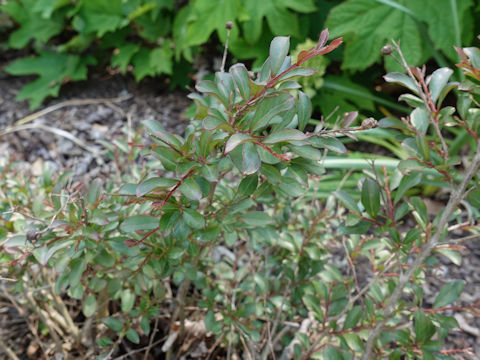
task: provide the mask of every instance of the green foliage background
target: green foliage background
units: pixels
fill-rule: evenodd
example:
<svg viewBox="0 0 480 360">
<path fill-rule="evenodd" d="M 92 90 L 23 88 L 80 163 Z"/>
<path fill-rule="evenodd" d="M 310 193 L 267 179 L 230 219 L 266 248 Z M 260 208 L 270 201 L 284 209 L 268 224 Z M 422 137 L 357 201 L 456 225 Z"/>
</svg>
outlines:
<svg viewBox="0 0 480 360">
<path fill-rule="evenodd" d="M 32 56 L 18 59 L 4 68 L 5 72 L 15 75 L 38 74 L 38 78 L 23 88 L 18 95 L 17 100 L 29 99 L 32 110 L 37 107 L 49 96 L 58 96 L 61 85 L 67 82 L 86 79 L 91 66 L 110 66 L 124 74 L 131 71 L 137 82 L 148 76 L 165 75 L 171 77 L 170 86 L 184 86 L 191 81 L 188 75 L 193 72 L 192 64 L 196 55 L 210 56 L 212 51 L 220 56 L 227 34 L 224 23 L 231 20 L 234 25 L 231 33 L 229 50 L 236 60 L 250 60 L 257 69 L 266 58 L 269 41 L 274 36 L 290 35 L 294 49 L 298 44 L 297 53 L 317 37 L 323 27 L 328 27 L 332 37 L 344 36 L 346 44 L 343 53 L 329 55 L 330 60 L 317 59 L 320 72 L 313 84 L 306 84 L 310 95 L 314 95 L 313 104 L 324 114 L 333 111 L 332 100 L 345 112 L 360 108 L 369 116 L 381 105 L 394 110 L 405 111 L 386 96 L 371 93 L 372 85 L 382 72 L 377 66 L 382 63 L 381 47 L 391 39 L 400 40 L 407 62 L 415 66 L 434 59 L 438 66 L 447 66 L 458 60 L 452 46 L 470 46 L 479 30 L 474 20 L 478 18 L 480 7 L 472 0 L 345 0 L 265 0 L 260 2 L 253 0 L 194 0 L 186 1 L 164 0 L 79 0 L 9 0 L 0 7 L 0 43 L 3 50 L 28 49 Z M 343 75 L 335 74 L 322 81 L 322 73 L 329 62 L 333 68 L 341 68 Z M 385 60 L 386 71 L 399 70 L 391 58 Z"/>
</svg>

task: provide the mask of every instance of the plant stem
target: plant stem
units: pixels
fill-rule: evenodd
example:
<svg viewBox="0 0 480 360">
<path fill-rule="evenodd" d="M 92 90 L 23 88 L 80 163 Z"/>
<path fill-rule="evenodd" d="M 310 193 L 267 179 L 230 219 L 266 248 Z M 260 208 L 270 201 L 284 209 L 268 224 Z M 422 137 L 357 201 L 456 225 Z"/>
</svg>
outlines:
<svg viewBox="0 0 480 360">
<path fill-rule="evenodd" d="M 431 253 L 435 246 L 438 244 L 451 215 L 463 199 L 467 190 L 467 186 L 480 168 L 480 140 L 477 144 L 477 151 L 474 157 L 471 165 L 464 176 L 463 180 L 456 191 L 453 191 L 438 223 L 437 230 L 422 247 L 420 252 L 406 272 L 399 277 L 398 284 L 395 289 L 386 306 L 383 315 L 383 320 L 378 323 L 368 337 L 362 360 L 369 360 L 375 341 L 383 329 L 386 323 L 395 310 L 398 303 L 403 293 L 404 289 L 409 282 L 412 276 Z"/>
</svg>

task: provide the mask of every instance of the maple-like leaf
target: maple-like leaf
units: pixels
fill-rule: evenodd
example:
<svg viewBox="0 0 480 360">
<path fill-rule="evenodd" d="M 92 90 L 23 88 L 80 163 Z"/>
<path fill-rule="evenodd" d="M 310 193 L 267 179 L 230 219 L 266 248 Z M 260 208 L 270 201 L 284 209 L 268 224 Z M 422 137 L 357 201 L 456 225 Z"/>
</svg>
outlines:
<svg viewBox="0 0 480 360">
<path fill-rule="evenodd" d="M 381 51 L 382 46 L 392 39 L 400 40 L 405 57 L 410 64 L 417 66 L 422 58 L 422 40 L 415 20 L 406 12 L 379 1 L 365 0 L 349 0 L 332 9 L 326 23 L 332 37 L 345 36 L 346 47 L 342 67 L 345 69 L 362 70 L 380 60 L 382 56 Z M 397 3 L 403 5 L 404 1 Z"/>
</svg>

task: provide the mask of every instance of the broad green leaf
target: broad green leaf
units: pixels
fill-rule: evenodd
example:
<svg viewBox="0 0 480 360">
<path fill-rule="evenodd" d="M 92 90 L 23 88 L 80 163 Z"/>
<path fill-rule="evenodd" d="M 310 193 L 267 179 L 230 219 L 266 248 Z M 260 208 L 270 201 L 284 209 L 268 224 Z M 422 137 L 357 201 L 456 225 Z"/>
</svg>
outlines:
<svg viewBox="0 0 480 360">
<path fill-rule="evenodd" d="M 363 313 L 363 310 L 361 306 L 357 305 L 352 308 L 347 314 L 343 327 L 344 330 L 350 329 L 354 327 L 355 327 L 362 317 Z"/>
<path fill-rule="evenodd" d="M 336 348 L 336 347 L 330 345 L 324 348 L 323 355 L 324 360 L 346 360 L 341 351 Z"/>
<path fill-rule="evenodd" d="M 298 12 L 311 12 L 315 10 L 314 2 L 311 0 L 291 1 L 287 0 L 264 0 L 260 2 L 255 0 L 245 0 L 243 2 L 246 11 L 249 15 L 248 21 L 243 22 L 243 30 L 245 38 L 249 44 L 253 44 L 258 42 L 262 34 L 266 32 L 265 30 L 262 32 L 263 25 L 265 17 L 270 30 L 275 35 L 284 35 L 287 33 L 295 37 L 300 36 L 300 28 L 298 18 L 288 7 Z"/>
<path fill-rule="evenodd" d="M 99 0 L 80 1 L 78 12 L 72 21 L 72 24 L 75 30 L 83 34 L 94 33 L 99 37 L 101 37 L 108 32 L 117 30 L 127 25 L 129 21 L 123 16 L 122 7 L 122 0 L 111 0 L 107 2 Z"/>
<path fill-rule="evenodd" d="M 147 131 L 156 139 L 160 140 L 161 142 L 170 146 L 174 148 L 179 149 L 183 144 L 173 135 L 166 133 L 162 125 L 157 121 L 153 119 L 149 119 L 142 122 Z"/>
<path fill-rule="evenodd" d="M 134 292 L 130 289 L 124 289 L 121 294 L 121 308 L 122 312 L 127 313 L 132 309 L 135 302 L 135 296 Z"/>
<path fill-rule="evenodd" d="M 129 328 L 125 333 L 126 338 L 130 341 L 135 344 L 139 344 L 140 343 L 140 339 L 139 335 L 136 330 L 132 329 L 134 328 Z"/>
<path fill-rule="evenodd" d="M 380 204 L 380 191 L 377 183 L 372 179 L 366 178 L 362 185 L 361 200 L 364 207 L 367 212 L 371 217 L 376 218 L 379 210 Z"/>
<path fill-rule="evenodd" d="M 297 110 L 298 118 L 298 130 L 303 131 L 310 120 L 312 112 L 312 104 L 310 99 L 308 95 L 301 91 L 299 91 L 298 94 Z"/>
<path fill-rule="evenodd" d="M 94 180 L 93 180 L 89 187 L 89 188 L 86 199 L 86 203 L 89 204 L 94 204 L 98 199 L 100 195 L 101 187 L 101 181 L 100 179 L 96 179 Z"/>
<path fill-rule="evenodd" d="M 206 329 L 211 332 L 218 335 L 221 330 L 222 330 L 222 326 L 221 322 L 220 322 L 215 319 L 215 315 L 213 311 L 212 310 L 208 310 L 204 321 Z"/>
<path fill-rule="evenodd" d="M 352 197 L 351 195 L 344 191 L 340 190 L 338 191 L 334 191 L 333 194 L 337 199 L 339 199 L 346 208 L 355 213 L 360 214 L 361 212 L 356 202 Z"/>
<path fill-rule="evenodd" d="M 130 63 L 133 56 L 139 51 L 140 47 L 138 44 L 126 43 L 116 49 L 115 49 L 114 53 L 111 59 L 111 63 L 112 67 L 118 67 L 123 75 L 125 74 L 128 66 Z"/>
<path fill-rule="evenodd" d="M 422 134 L 425 135 L 429 125 L 429 114 L 425 109 L 419 108 L 415 108 L 412 112 L 410 116 L 410 121 L 414 128 Z"/>
<path fill-rule="evenodd" d="M 190 177 L 186 178 L 188 179 L 185 179 L 181 186 L 179 187 L 179 191 L 183 193 L 188 199 L 197 201 L 201 199 L 202 199 L 203 196 L 202 191 L 200 187 L 194 179 Z"/>
<path fill-rule="evenodd" d="M 250 81 L 248 71 L 245 66 L 246 65 L 240 64 L 235 64 L 230 68 L 230 72 L 232 75 L 236 85 L 242 98 L 245 100 L 249 99 L 250 95 Z"/>
<path fill-rule="evenodd" d="M 416 146 L 419 153 L 421 159 L 425 161 L 429 161 L 430 159 L 430 147 L 428 142 L 426 136 L 419 134 L 415 137 L 416 142 Z"/>
<path fill-rule="evenodd" d="M 347 149 L 346 148 L 341 141 L 336 138 L 332 137 L 325 136 L 323 137 L 314 137 L 310 138 L 310 143 L 316 147 L 320 148 L 324 148 L 335 152 L 343 154 L 346 153 Z"/>
<path fill-rule="evenodd" d="M 110 329 L 118 333 L 123 329 L 123 324 L 124 323 L 117 319 L 112 317 L 108 317 L 108 318 L 103 319 L 103 323 Z"/>
<path fill-rule="evenodd" d="M 320 297 L 311 294 L 307 294 L 302 297 L 302 300 L 306 307 L 313 312 L 313 314 L 318 321 L 323 321 L 324 315 L 323 317 L 323 312 L 320 301 Z"/>
<path fill-rule="evenodd" d="M 225 146 L 225 154 L 227 154 L 233 150 L 238 146 L 245 143 L 245 142 L 249 142 L 256 141 L 254 140 L 256 139 L 249 135 L 241 133 L 236 133 L 231 136 L 227 142 Z"/>
<path fill-rule="evenodd" d="M 164 188 L 169 188 L 176 185 L 178 181 L 174 179 L 165 178 L 161 177 L 154 177 L 146 180 L 142 182 L 137 186 L 136 191 L 136 197 L 140 197 L 151 192 L 153 190 L 159 188 L 166 189 Z"/>
<path fill-rule="evenodd" d="M 205 227 L 205 220 L 203 216 L 195 210 L 193 209 L 188 208 L 184 208 L 183 211 L 183 218 L 186 224 L 190 227 L 194 229 L 201 229 Z"/>
<path fill-rule="evenodd" d="M 362 352 L 364 351 L 364 347 L 363 342 L 359 336 L 357 334 L 353 333 L 346 333 L 342 335 L 342 336 L 349 348 L 357 352 Z M 390 358 L 389 360 L 395 360 Z"/>
<path fill-rule="evenodd" d="M 281 92 L 274 95 L 268 96 L 259 101 L 254 116 L 250 122 L 250 129 L 254 131 L 258 130 L 269 125 L 270 121 L 275 117 L 289 110 L 295 104 L 295 100 L 293 96 L 285 92 Z"/>
<path fill-rule="evenodd" d="M 77 55 L 62 54 L 40 51 L 38 56 L 18 59 L 4 68 L 6 72 L 13 75 L 27 75 L 34 74 L 39 76 L 38 78 L 24 86 L 17 95 L 16 100 L 20 101 L 26 99 L 30 99 L 30 108 L 33 109 L 39 106 L 47 96 L 58 96 L 61 84 L 65 81 L 85 80 L 87 77 L 87 65 L 94 63 L 90 57 L 81 57 Z"/>
<path fill-rule="evenodd" d="M 298 67 L 297 67 L 279 77 L 277 82 L 283 81 L 290 80 L 296 77 L 307 77 L 311 76 L 316 73 L 317 73 L 317 70 L 312 68 Z"/>
<path fill-rule="evenodd" d="M 155 217 L 151 216 L 143 215 L 135 215 L 125 219 L 120 226 L 120 230 L 127 233 L 144 230 L 153 230 L 159 226 L 159 219 Z"/>
<path fill-rule="evenodd" d="M 403 197 L 406 192 L 407 191 L 421 182 L 422 178 L 422 173 L 420 172 L 416 172 L 414 173 L 409 175 L 405 175 L 400 182 L 398 189 L 395 196 L 394 201 L 395 204 L 399 202 Z"/>
<path fill-rule="evenodd" d="M 306 190 L 306 188 L 299 183 L 299 182 L 292 178 L 288 177 L 283 177 L 281 183 L 277 185 L 278 186 L 274 189 L 277 191 L 277 190 L 287 195 L 288 196 L 296 197 L 300 196 L 304 194 Z"/>
<path fill-rule="evenodd" d="M 271 73 L 273 77 L 277 75 L 289 51 L 290 41 L 289 37 L 281 36 L 274 38 L 271 43 L 270 48 L 270 57 Z"/>
<path fill-rule="evenodd" d="M 226 37 L 225 25 L 227 21 L 233 21 L 234 25 L 231 34 L 231 41 L 234 42 L 238 37 L 238 31 L 235 21 L 238 17 L 244 19 L 246 14 L 243 9 L 242 2 L 238 0 L 222 0 L 218 1 L 202 0 L 197 0 L 190 5 L 190 14 L 187 25 L 186 34 L 184 41 L 184 46 L 190 46 L 204 44 L 215 30 L 223 43 Z"/>
<path fill-rule="evenodd" d="M 72 260 L 70 264 L 70 272 L 68 275 L 68 280 L 71 287 L 74 288 L 78 285 L 79 285 L 84 271 L 87 269 L 87 261 L 85 257 L 81 257 L 83 258 L 77 258 Z"/>
<path fill-rule="evenodd" d="M 289 145 L 289 147 L 291 151 L 300 156 L 304 158 L 309 160 L 318 161 L 322 159 L 323 155 L 321 151 L 312 146 L 308 145 L 299 146 Z"/>
<path fill-rule="evenodd" d="M 360 0 L 349 0 L 341 3 L 330 11 L 326 24 L 330 32 L 330 37 L 346 36 L 346 47 L 344 53 L 343 69 L 362 70 L 382 59 L 381 47 L 392 39 L 401 42 L 402 50 L 407 62 L 411 65 L 418 65 L 423 55 L 423 42 L 417 25 L 410 13 L 389 5 L 382 1 Z M 387 60 L 387 64 L 394 64 Z"/>
<path fill-rule="evenodd" d="M 239 221 L 240 221 L 249 227 L 259 227 L 268 225 L 272 223 L 273 219 L 267 214 L 263 212 L 257 211 L 251 211 L 241 215 L 238 217 Z"/>
<path fill-rule="evenodd" d="M 433 308 L 440 308 L 452 303 L 458 298 L 463 290 L 465 283 L 463 280 L 456 280 L 444 285 L 437 296 L 433 304 Z"/>
<path fill-rule="evenodd" d="M 454 50 L 453 45 L 460 46 L 471 39 L 474 34 L 472 32 L 472 26 L 474 22 L 474 14 L 473 7 L 475 2 L 471 0 L 425 0 L 421 1 L 411 0 L 407 2 L 408 6 L 418 19 L 426 23 L 428 28 L 428 35 L 433 41 L 435 48 L 440 50 L 447 55 L 449 59 L 455 62 L 458 60 L 458 55 Z M 402 50 L 404 43 L 402 41 Z"/>
<path fill-rule="evenodd" d="M 406 87 L 416 94 L 418 94 L 418 90 L 416 85 L 414 81 L 408 75 L 401 73 L 397 72 L 393 72 L 383 76 L 386 82 L 395 83 L 402 85 Z"/>
<path fill-rule="evenodd" d="M 142 330 L 145 335 L 149 335 L 150 331 L 150 323 L 148 317 L 144 316 L 141 318 L 140 325 L 140 326 Z"/>
<path fill-rule="evenodd" d="M 232 161 L 237 168 L 245 175 L 249 175 L 257 172 L 261 165 L 261 161 L 255 145 L 249 142 L 247 142 L 242 145 L 236 148 L 229 154 Z"/>
<path fill-rule="evenodd" d="M 304 140 L 309 138 L 302 132 L 298 130 L 294 129 L 288 129 L 290 128 L 286 129 L 282 129 L 271 134 L 266 137 L 263 141 L 264 144 L 272 144 L 282 142 L 299 141 Z"/>
<path fill-rule="evenodd" d="M 89 293 L 85 299 L 82 305 L 82 311 L 85 317 L 87 317 L 87 318 L 91 316 L 95 313 L 97 305 L 95 296 L 93 293 Z"/>
<path fill-rule="evenodd" d="M 250 196 L 256 189 L 258 184 L 258 176 L 257 174 L 253 174 L 243 178 L 238 187 L 238 188 L 236 196 L 241 198 Z"/>
<path fill-rule="evenodd" d="M 52 37 L 60 33 L 64 26 L 62 14 L 57 13 L 52 16 L 48 16 L 42 17 L 36 9 L 37 5 L 37 0 L 23 0 L 21 1 L 9 1 L 3 2 L 0 6 L 0 10 L 4 11 L 14 19 L 16 23 L 20 25 L 19 28 L 10 33 L 9 40 L 9 45 L 15 49 L 20 49 L 25 47 L 32 38 L 41 43 L 46 43 Z"/>
<path fill-rule="evenodd" d="M 414 313 L 414 329 L 417 343 L 423 343 L 429 340 L 435 333 L 435 328 L 431 321 L 427 317 L 425 313 L 419 309 Z"/>
<path fill-rule="evenodd" d="M 439 97 L 440 94 L 444 88 L 447 84 L 449 79 L 453 73 L 453 70 L 448 68 L 442 68 L 435 70 L 432 74 L 430 78 L 429 87 L 430 95 L 433 102 L 435 103 Z"/>
</svg>

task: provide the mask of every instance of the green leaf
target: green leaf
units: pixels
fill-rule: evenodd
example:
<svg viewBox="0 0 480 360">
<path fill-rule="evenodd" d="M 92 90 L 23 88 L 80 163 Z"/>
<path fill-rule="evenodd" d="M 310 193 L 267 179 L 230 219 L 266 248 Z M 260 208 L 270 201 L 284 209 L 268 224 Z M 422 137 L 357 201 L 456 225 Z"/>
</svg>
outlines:
<svg viewBox="0 0 480 360">
<path fill-rule="evenodd" d="M 100 195 L 101 187 L 101 183 L 102 183 L 100 179 L 95 179 L 90 185 L 88 191 L 86 199 L 86 203 L 89 204 L 94 204 L 98 199 Z"/>
<path fill-rule="evenodd" d="M 237 168 L 245 175 L 249 175 L 257 172 L 261 165 L 261 161 L 255 145 L 249 142 L 248 142 L 238 147 L 229 154 L 232 161 Z"/>
<path fill-rule="evenodd" d="M 314 137 L 310 138 L 310 143 L 316 147 L 320 148 L 324 148 L 335 152 L 343 154 L 347 152 L 347 149 L 339 139 L 332 137 L 325 136 L 323 137 Z"/>
<path fill-rule="evenodd" d="M 282 129 L 271 134 L 266 137 L 263 141 L 264 144 L 272 144 L 282 142 L 299 141 L 304 140 L 309 138 L 301 131 L 294 129 L 288 128 L 286 129 Z"/>
<path fill-rule="evenodd" d="M 38 5 L 36 0 L 24 0 L 20 1 L 7 1 L 0 5 L 0 10 L 4 11 L 11 16 L 20 27 L 9 35 L 9 45 L 15 49 L 20 49 L 25 47 L 32 38 L 41 43 L 46 43 L 52 37 L 60 33 L 63 29 L 64 24 L 62 14 L 58 13 L 42 17 L 37 10 Z"/>
<path fill-rule="evenodd" d="M 277 75 L 284 62 L 289 50 L 290 42 L 289 37 L 282 36 L 280 37 L 275 37 L 272 41 L 270 47 L 270 59 L 271 73 L 272 77 Z"/>
<path fill-rule="evenodd" d="M 414 318 L 414 328 L 417 341 L 417 343 L 422 343 L 425 339 L 428 325 L 428 321 L 424 313 L 424 312 L 419 309 L 415 311 Z"/>
<path fill-rule="evenodd" d="M 298 94 L 297 110 L 298 118 L 298 130 L 303 131 L 310 120 L 312 112 L 312 104 L 310 99 L 308 95 L 301 91 L 299 91 Z"/>
<path fill-rule="evenodd" d="M 397 7 L 393 7 L 382 1 L 360 0 L 349 0 L 341 3 L 330 11 L 325 26 L 329 29 L 331 37 L 345 36 L 346 47 L 344 53 L 343 69 L 362 70 L 382 59 L 380 48 L 393 38 L 402 44 L 402 50 L 407 62 L 411 65 L 418 65 L 423 55 L 423 45 L 418 27 L 410 12 L 403 11 Z M 387 61 L 390 65 L 394 62 Z"/>
<path fill-rule="evenodd" d="M 293 96 L 285 92 L 281 92 L 274 95 L 268 96 L 259 101 L 258 105 L 256 107 L 256 111 L 253 118 L 250 123 L 250 129 L 254 131 L 258 130 L 269 125 L 270 121 L 275 117 L 287 111 L 294 106 L 295 100 Z"/>
<path fill-rule="evenodd" d="M 91 293 L 89 293 L 85 299 L 82 306 L 82 311 L 85 317 L 87 317 L 87 318 L 91 316 L 95 313 L 97 304 L 96 301 L 95 295 Z"/>
<path fill-rule="evenodd" d="M 183 209 L 183 218 L 186 224 L 190 227 L 194 229 L 201 229 L 205 227 L 205 220 L 203 216 L 195 210 L 187 208 Z"/>
<path fill-rule="evenodd" d="M 345 207 L 351 211 L 356 213 L 359 214 L 361 213 L 360 209 L 359 209 L 357 204 L 350 194 L 344 191 L 338 190 L 340 191 L 334 191 L 333 194 L 336 198 L 340 200 Z"/>
<path fill-rule="evenodd" d="M 347 359 L 343 356 L 342 352 L 335 347 L 330 345 L 324 348 L 323 355 L 324 360 L 345 360 Z"/>
<path fill-rule="evenodd" d="M 81 34 L 95 33 L 99 37 L 101 37 L 108 32 L 117 30 L 128 24 L 128 20 L 123 16 L 122 7 L 122 0 L 111 0 L 107 2 L 99 0 L 80 1 L 78 11 L 72 22 L 73 28 Z"/>
<path fill-rule="evenodd" d="M 257 211 L 251 211 L 246 213 L 239 216 L 238 219 L 249 227 L 259 227 L 268 225 L 272 223 L 273 219 L 267 214 L 263 212 Z"/>
<path fill-rule="evenodd" d="M 236 133 L 231 136 L 226 143 L 224 153 L 227 154 L 236 148 L 236 147 L 249 141 L 252 142 L 256 139 L 249 135 L 241 133 Z"/>
<path fill-rule="evenodd" d="M 127 233 L 144 230 L 153 230 L 159 226 L 159 219 L 155 217 L 151 216 L 143 215 L 135 215 L 125 219 L 120 226 L 120 230 Z"/>
<path fill-rule="evenodd" d="M 72 260 L 70 264 L 70 272 L 68 275 L 68 279 L 70 286 L 70 287 L 74 288 L 78 286 L 80 283 L 83 273 L 87 268 L 87 261 L 85 257 L 81 257 L 83 258 L 77 258 Z"/>
<path fill-rule="evenodd" d="M 123 75 L 126 73 L 127 67 L 130 63 L 133 56 L 139 51 L 140 47 L 138 44 L 126 43 L 116 49 L 115 50 L 114 54 L 111 59 L 111 63 L 112 67 L 118 67 Z"/>
<path fill-rule="evenodd" d="M 433 304 L 433 308 L 438 308 L 443 307 L 454 302 L 460 295 L 466 283 L 462 280 L 456 280 L 444 285 L 437 296 Z"/>
<path fill-rule="evenodd" d="M 313 314 L 318 321 L 323 321 L 323 311 L 321 306 L 320 299 L 319 297 L 311 294 L 307 294 L 302 297 L 302 300 L 305 305 L 309 310 L 313 312 Z"/>
<path fill-rule="evenodd" d="M 356 326 L 356 325 L 360 320 L 361 319 L 363 314 L 363 310 L 361 306 L 357 305 L 352 308 L 347 314 L 343 327 L 344 330 L 350 329 Z"/>
<path fill-rule="evenodd" d="M 425 135 L 429 125 L 429 114 L 425 109 L 419 108 L 415 108 L 412 112 L 410 116 L 410 120 L 414 128 L 422 134 Z"/>
<path fill-rule="evenodd" d="M 416 94 L 418 94 L 418 90 L 416 85 L 414 81 L 408 75 L 401 73 L 397 72 L 393 72 L 383 76 L 386 82 L 394 83 L 402 85 L 406 87 Z"/>
<path fill-rule="evenodd" d="M 200 187 L 194 179 L 190 177 L 186 178 L 183 183 L 179 188 L 179 191 L 183 193 L 188 199 L 198 201 L 202 199 L 203 195 Z"/>
<path fill-rule="evenodd" d="M 238 187 L 237 191 L 236 196 L 241 198 L 250 196 L 256 189 L 258 184 L 258 176 L 257 174 L 253 174 L 243 178 Z"/>
<path fill-rule="evenodd" d="M 244 13 L 241 0 L 221 0 L 218 2 L 213 2 L 209 0 L 197 0 L 190 5 L 190 14 L 184 42 L 184 46 L 200 45 L 206 42 L 214 31 L 216 31 L 221 41 L 225 41 L 226 36 L 225 25 L 227 21 L 235 21 L 240 15 L 242 18 Z M 234 25 L 231 34 L 232 43 L 238 36 L 238 32 L 237 25 Z"/>
<path fill-rule="evenodd" d="M 86 80 L 87 76 L 87 65 L 92 63 L 89 57 L 81 57 L 76 55 L 62 54 L 41 51 L 37 57 L 20 58 L 4 68 L 6 72 L 13 75 L 27 75 L 34 74 L 39 76 L 37 79 L 24 86 L 17 95 L 16 100 L 20 101 L 26 99 L 30 99 L 30 108 L 33 109 L 39 106 L 47 96 L 58 96 L 61 85 L 64 81 Z"/>
<path fill-rule="evenodd" d="M 108 317 L 108 318 L 103 319 L 103 323 L 110 329 L 118 333 L 123 329 L 123 324 L 124 323 L 117 319 L 112 317 Z"/>
<path fill-rule="evenodd" d="M 376 218 L 379 210 L 380 204 L 380 191 L 377 183 L 372 179 L 366 178 L 362 186 L 361 199 L 362 203 L 365 208 L 367 212 L 372 218 Z"/>
<path fill-rule="evenodd" d="M 404 176 L 400 182 L 398 189 L 395 196 L 394 201 L 395 204 L 399 202 L 403 197 L 408 190 L 417 185 L 421 182 L 422 178 L 422 173 L 418 172 L 412 174 Z"/>
<path fill-rule="evenodd" d="M 122 312 L 127 313 L 131 311 L 135 302 L 135 295 L 133 291 L 129 289 L 124 289 L 121 294 L 121 308 Z"/>
<path fill-rule="evenodd" d="M 141 318 L 140 325 L 140 326 L 142 330 L 145 335 L 149 335 L 150 331 L 150 323 L 148 317 L 144 316 Z"/>
<path fill-rule="evenodd" d="M 447 84 L 449 79 L 453 73 L 453 70 L 448 68 L 441 68 L 434 71 L 430 77 L 429 88 L 430 93 L 432 101 L 435 103 L 439 97 L 440 94 L 444 88 Z"/>
<path fill-rule="evenodd" d="M 311 76 L 316 73 L 317 73 L 317 70 L 312 68 L 298 67 L 297 67 L 284 74 L 280 77 L 278 78 L 278 82 L 290 80 L 296 77 L 307 77 Z"/>
<path fill-rule="evenodd" d="M 244 100 L 248 100 L 250 96 L 250 81 L 248 71 L 245 66 L 246 65 L 240 64 L 235 64 L 229 70 L 232 75 L 238 90 L 241 96 Z"/>
<path fill-rule="evenodd" d="M 137 186 L 136 191 L 136 197 L 140 197 L 151 192 L 153 190 L 159 188 L 166 189 L 164 188 L 169 188 L 176 185 L 178 181 L 174 179 L 165 178 L 161 177 L 154 177 L 146 180 L 142 182 Z"/>
<path fill-rule="evenodd" d="M 207 330 L 213 332 L 211 333 L 217 334 L 221 331 L 222 327 L 221 323 L 215 319 L 215 315 L 213 311 L 212 310 L 208 310 L 205 319 L 205 326 Z"/>
<path fill-rule="evenodd" d="M 290 8 L 298 12 L 310 12 L 316 10 L 312 0 L 295 1 L 279 0 L 266 0 L 259 2 L 255 0 L 244 0 L 244 4 L 246 11 L 249 15 L 249 19 L 243 23 L 243 31 L 248 43 L 253 44 L 257 42 L 262 34 L 263 20 L 265 17 L 271 31 L 275 35 L 282 35 L 289 34 L 295 37 L 300 36 L 300 30 L 299 21 L 296 15 L 287 9 Z"/>
<path fill-rule="evenodd" d="M 136 330 L 132 329 L 134 328 L 129 328 L 125 333 L 126 338 L 133 343 L 138 344 L 140 343 L 140 339 L 139 335 Z"/>
<path fill-rule="evenodd" d="M 433 41 L 435 48 L 440 50 L 449 57 L 448 58 L 454 62 L 458 60 L 458 56 L 452 45 L 461 46 L 463 42 L 466 42 L 473 38 L 472 27 L 474 16 L 473 6 L 475 2 L 471 0 L 430 0 L 418 1 L 412 0 L 408 2 L 408 6 L 418 19 L 426 23 L 428 28 L 428 35 Z"/>
</svg>

